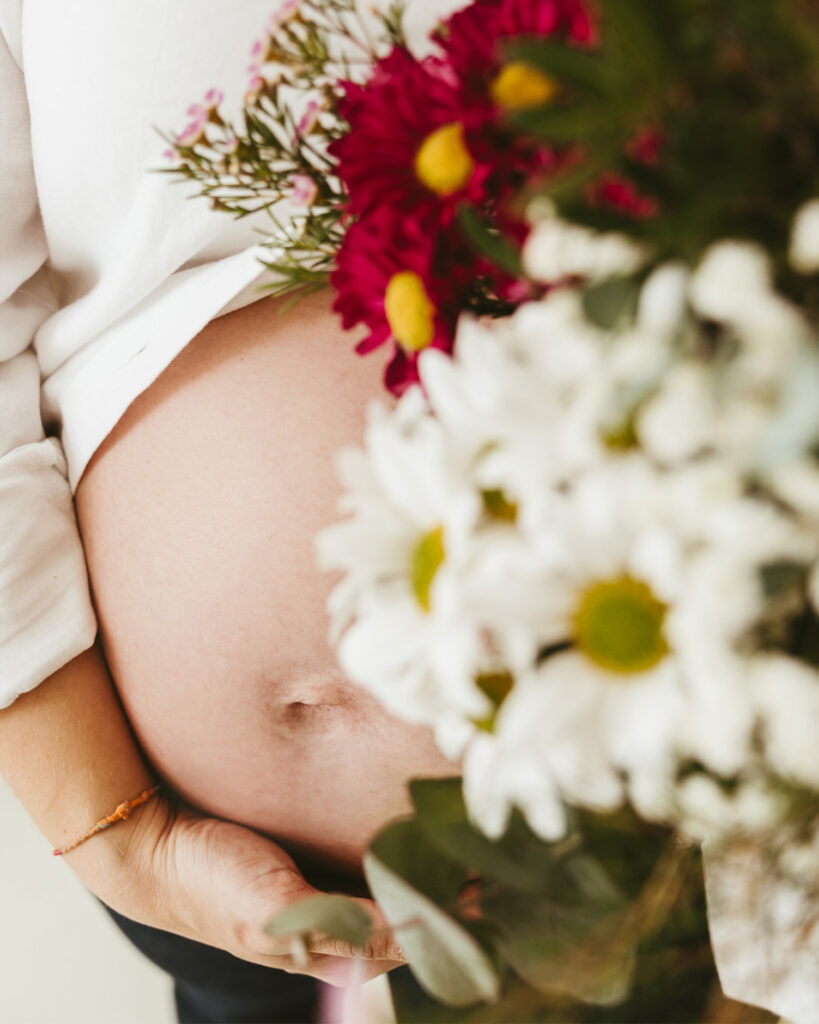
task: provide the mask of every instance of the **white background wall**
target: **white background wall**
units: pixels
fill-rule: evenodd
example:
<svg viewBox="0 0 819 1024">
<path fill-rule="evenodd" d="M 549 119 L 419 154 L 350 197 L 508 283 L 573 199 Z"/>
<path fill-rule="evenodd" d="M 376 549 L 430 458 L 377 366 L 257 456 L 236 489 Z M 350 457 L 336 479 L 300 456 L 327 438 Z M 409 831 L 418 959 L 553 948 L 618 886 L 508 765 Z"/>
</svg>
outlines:
<svg viewBox="0 0 819 1024">
<path fill-rule="evenodd" d="M 52 856 L 50 847 L 0 779 L 0 1023 L 5 1024 L 170 1024 L 175 1020 L 170 981 L 132 947 L 73 874 L 67 864 Z"/>
</svg>

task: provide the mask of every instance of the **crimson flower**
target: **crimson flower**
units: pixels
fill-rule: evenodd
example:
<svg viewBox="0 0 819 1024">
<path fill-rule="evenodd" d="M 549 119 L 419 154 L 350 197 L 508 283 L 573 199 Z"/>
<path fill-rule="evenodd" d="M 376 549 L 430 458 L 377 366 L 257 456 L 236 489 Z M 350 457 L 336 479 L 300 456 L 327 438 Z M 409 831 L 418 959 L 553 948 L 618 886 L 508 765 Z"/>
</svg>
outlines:
<svg viewBox="0 0 819 1024">
<path fill-rule="evenodd" d="M 487 93 L 497 106 L 503 109 L 519 109 L 549 102 L 558 85 L 538 69 L 519 61 L 507 61 L 505 51 L 508 44 L 518 39 L 546 39 L 556 34 L 576 44 L 591 45 L 596 41 L 596 30 L 586 5 L 580 0 L 475 0 L 470 5 L 454 14 L 437 29 L 434 36 L 448 63 L 470 94 Z"/>
<path fill-rule="evenodd" d="M 602 176 L 588 188 L 587 199 L 592 206 L 604 207 L 638 220 L 651 219 L 659 213 L 659 205 L 656 199 L 640 194 L 633 183 L 620 175 L 610 173 Z"/>
<path fill-rule="evenodd" d="M 330 279 L 337 294 L 333 309 L 341 315 L 343 328 L 347 330 L 358 324 L 364 324 L 370 332 L 355 348 L 362 355 L 390 342 L 394 352 L 385 370 L 385 384 L 392 393 L 399 394 L 418 379 L 417 362 L 419 353 L 428 346 L 451 352 L 456 321 L 474 274 L 471 257 L 445 250 L 433 224 L 382 207 L 349 227 L 337 259 L 337 266 Z"/>
<path fill-rule="evenodd" d="M 383 207 L 408 210 L 419 216 L 434 209 L 440 222 L 448 224 L 459 202 L 479 203 L 485 195 L 485 182 L 491 166 L 471 144 L 471 136 L 481 128 L 479 112 L 467 109 L 458 83 L 440 60 L 429 58 L 420 62 L 399 47 L 376 64 L 370 80 L 364 86 L 349 82 L 343 84 L 344 92 L 338 111 L 349 124 L 351 130 L 328 148 L 338 162 L 337 171 L 348 192 L 348 211 L 358 216 Z"/>
</svg>

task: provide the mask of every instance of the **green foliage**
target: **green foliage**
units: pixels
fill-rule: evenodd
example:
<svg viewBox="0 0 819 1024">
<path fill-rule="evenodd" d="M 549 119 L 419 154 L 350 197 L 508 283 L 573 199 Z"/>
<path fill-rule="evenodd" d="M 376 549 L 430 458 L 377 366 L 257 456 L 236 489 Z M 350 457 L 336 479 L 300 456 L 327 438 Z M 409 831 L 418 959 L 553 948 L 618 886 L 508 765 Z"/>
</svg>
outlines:
<svg viewBox="0 0 819 1024">
<path fill-rule="evenodd" d="M 582 294 L 583 309 L 586 316 L 593 324 L 607 331 L 614 330 L 633 321 L 640 290 L 640 281 L 636 276 L 612 278 L 586 288 Z"/>
<path fill-rule="evenodd" d="M 461 867 L 441 856 L 415 822 L 406 821 L 390 826 L 378 836 L 365 857 L 364 865 L 366 877 L 373 894 L 393 927 L 416 977 L 426 991 L 449 1006 L 458 1007 L 495 999 L 499 992 L 499 979 L 491 959 L 479 941 L 446 908 L 455 904 L 467 877 Z"/>
<path fill-rule="evenodd" d="M 532 894 L 544 891 L 555 880 L 555 868 L 550 858 L 544 856 L 545 844 L 530 829 L 519 812 L 513 815 L 506 833 L 497 841 L 490 840 L 469 822 L 459 777 L 448 779 L 415 779 L 410 784 L 410 793 L 414 804 L 417 822 L 429 841 L 437 847 L 441 854 L 452 859 L 468 872 L 477 872 L 485 879 L 490 879 L 511 890 Z"/>
<path fill-rule="evenodd" d="M 305 936 L 314 930 L 361 948 L 367 945 L 372 929 L 372 923 L 369 915 L 360 903 L 349 897 L 338 894 L 319 894 L 304 899 L 287 907 L 270 920 L 265 927 L 266 933 L 272 936 Z"/>
<path fill-rule="evenodd" d="M 387 831 L 393 869 L 479 939 L 488 957 L 498 963 L 503 980 L 496 1002 L 438 1016 L 428 1004 L 422 1011 L 409 1000 L 399 1021 L 602 1021 L 650 1020 L 667 995 L 658 977 L 680 970 L 669 991 L 685 993 L 684 1012 L 701 1007 L 714 975 L 707 936 L 700 864 L 696 852 L 676 844 L 667 829 L 647 825 L 628 809 L 610 815 L 575 813 L 568 840 L 549 844 L 532 833 L 519 813 L 513 815 L 507 832 L 497 841 L 490 840 L 469 823 L 459 778 L 415 780 L 409 785 L 415 809 L 415 821 L 403 823 L 399 832 Z M 673 961 L 678 944 L 682 949 L 680 966 Z M 686 979 L 689 968 L 696 974 L 696 985 Z M 637 1006 L 645 1016 L 627 1016 Z M 406 853 L 409 847 L 423 850 L 423 855 Z M 695 1019 L 671 1015 L 668 1020 Z M 462 887 L 471 878 L 471 889 Z"/>
<path fill-rule="evenodd" d="M 774 254 L 783 281 L 792 289 L 807 287 L 789 276 L 784 259 L 791 215 L 801 201 L 819 193 L 819 28 L 815 8 L 794 0 L 600 0 L 601 46 L 591 51 L 530 43 L 514 49 L 514 55 L 532 62 L 566 84 L 556 104 L 515 115 L 515 127 L 550 141 L 580 146 L 584 157 L 580 166 L 548 183 L 546 189 L 568 218 L 600 228 L 622 228 L 652 244 L 658 258 L 681 257 L 693 261 L 716 238 L 738 236 L 758 240 Z M 659 203 L 659 216 L 640 220 L 588 201 L 588 184 L 602 172 L 620 174 Z M 658 163 L 640 162 L 630 144 L 644 129 L 658 130 L 663 140 Z"/>
<path fill-rule="evenodd" d="M 522 271 L 519 253 L 509 240 L 484 221 L 479 213 L 472 207 L 464 205 L 459 208 L 457 216 L 458 224 L 466 241 L 470 243 L 476 251 L 483 255 L 498 268 L 515 277 L 521 277 Z"/>
</svg>

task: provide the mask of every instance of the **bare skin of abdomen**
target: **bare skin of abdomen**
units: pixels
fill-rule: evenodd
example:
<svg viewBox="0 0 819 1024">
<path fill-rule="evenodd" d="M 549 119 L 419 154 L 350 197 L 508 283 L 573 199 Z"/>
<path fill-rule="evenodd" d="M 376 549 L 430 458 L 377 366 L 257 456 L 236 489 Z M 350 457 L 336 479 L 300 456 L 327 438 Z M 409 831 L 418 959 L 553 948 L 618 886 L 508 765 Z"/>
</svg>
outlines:
<svg viewBox="0 0 819 1024">
<path fill-rule="evenodd" d="M 135 734 L 158 773 L 188 802 L 211 814 L 251 826 L 279 840 L 293 855 L 355 873 L 370 839 L 387 820 L 407 810 L 406 781 L 413 776 L 453 774 L 455 770 L 436 749 L 430 731 L 393 719 L 375 699 L 345 679 L 327 639 L 326 598 L 338 577 L 317 570 L 313 535 L 339 517 L 334 505 L 340 492 L 333 456 L 342 445 L 362 442 L 367 401 L 383 395 L 381 357 L 357 357 L 323 294 L 303 301 L 280 316 L 281 301 L 267 297 L 212 322 L 131 407 L 95 455 L 77 489 L 76 500 L 106 657 Z"/>
</svg>

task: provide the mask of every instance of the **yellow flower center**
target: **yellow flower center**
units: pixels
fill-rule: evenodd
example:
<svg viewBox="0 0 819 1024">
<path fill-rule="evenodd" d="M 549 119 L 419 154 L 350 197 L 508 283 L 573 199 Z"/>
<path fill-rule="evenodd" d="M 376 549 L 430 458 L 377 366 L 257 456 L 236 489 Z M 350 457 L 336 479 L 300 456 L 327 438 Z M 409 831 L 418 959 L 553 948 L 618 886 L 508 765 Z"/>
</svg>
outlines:
<svg viewBox="0 0 819 1024">
<path fill-rule="evenodd" d="M 406 349 L 417 351 L 423 349 L 433 340 L 435 308 L 426 291 L 423 281 L 419 275 L 411 271 L 400 271 L 392 276 L 387 285 L 384 298 L 385 314 L 394 338 Z"/>
<path fill-rule="evenodd" d="M 524 61 L 511 61 L 504 66 L 491 83 L 490 90 L 491 99 L 504 110 L 515 110 L 539 107 L 550 102 L 559 91 L 560 85 L 555 79 Z"/>
<path fill-rule="evenodd" d="M 668 607 L 657 598 L 646 583 L 627 576 L 599 582 L 589 587 L 582 596 L 574 616 L 575 637 L 578 648 L 591 660 L 605 669 L 622 674 L 635 674 L 647 671 L 661 662 L 669 650 L 663 629 Z"/>
<path fill-rule="evenodd" d="M 417 177 L 428 188 L 441 197 L 452 195 L 466 185 L 472 175 L 474 163 L 464 141 L 463 126 L 457 122 L 440 127 L 425 138 L 417 151 L 414 164 Z"/>
<path fill-rule="evenodd" d="M 445 552 L 443 538 L 443 526 L 438 526 L 423 536 L 418 542 L 412 554 L 410 574 L 413 593 L 424 612 L 428 613 L 431 607 L 430 598 L 431 585 L 440 566 L 444 562 Z"/>
</svg>

